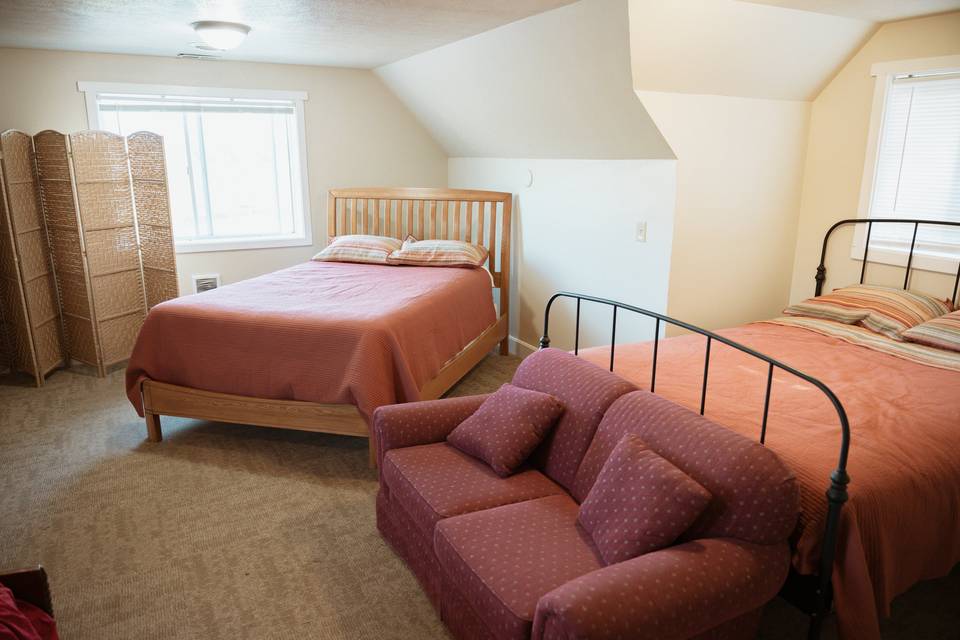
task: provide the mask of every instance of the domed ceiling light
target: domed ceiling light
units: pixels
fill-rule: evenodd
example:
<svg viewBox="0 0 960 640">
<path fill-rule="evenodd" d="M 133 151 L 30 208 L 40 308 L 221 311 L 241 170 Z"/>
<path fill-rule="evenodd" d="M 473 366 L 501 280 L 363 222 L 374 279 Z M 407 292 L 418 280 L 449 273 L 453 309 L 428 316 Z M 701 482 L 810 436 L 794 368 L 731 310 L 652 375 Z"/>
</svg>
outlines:
<svg viewBox="0 0 960 640">
<path fill-rule="evenodd" d="M 226 51 L 239 46 L 250 31 L 250 27 L 240 23 L 204 20 L 192 23 L 192 27 L 204 44 L 211 49 Z"/>
</svg>

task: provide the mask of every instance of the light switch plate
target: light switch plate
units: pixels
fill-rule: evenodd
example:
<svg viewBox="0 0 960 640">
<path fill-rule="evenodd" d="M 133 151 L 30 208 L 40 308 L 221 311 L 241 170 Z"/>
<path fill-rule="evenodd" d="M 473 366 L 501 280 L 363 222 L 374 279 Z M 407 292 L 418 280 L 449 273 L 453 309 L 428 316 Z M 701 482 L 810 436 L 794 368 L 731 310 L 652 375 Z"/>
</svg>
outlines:
<svg viewBox="0 0 960 640">
<path fill-rule="evenodd" d="M 637 242 L 647 242 L 647 225 L 646 221 L 637 222 L 635 238 Z"/>
</svg>

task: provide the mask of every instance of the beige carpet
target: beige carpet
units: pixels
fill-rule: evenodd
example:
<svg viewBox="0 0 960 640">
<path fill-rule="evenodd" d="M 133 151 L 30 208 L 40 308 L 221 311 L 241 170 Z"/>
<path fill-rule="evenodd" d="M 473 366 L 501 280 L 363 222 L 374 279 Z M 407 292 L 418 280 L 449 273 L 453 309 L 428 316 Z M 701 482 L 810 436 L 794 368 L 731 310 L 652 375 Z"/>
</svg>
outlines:
<svg viewBox="0 0 960 640">
<path fill-rule="evenodd" d="M 374 517 L 375 473 L 367 467 L 365 441 L 343 437 L 164 418 L 164 443 L 146 444 L 144 426 L 125 399 L 121 371 L 100 380 L 79 370 L 55 373 L 42 390 L 0 383 L 0 568 L 45 564 L 50 575 L 56 612 L 63 639 L 236 638 L 275 639 L 445 638 L 444 629 L 410 573 L 378 537 Z M 955 637 L 960 625 L 960 575 L 919 587 L 898 602 L 895 619 L 885 627 L 893 638 Z M 492 390 L 510 377 L 519 359 L 489 357 L 453 391 L 460 395 Z M 802 637 L 802 619 L 786 605 L 776 602 L 764 620 L 765 638 Z"/>
</svg>

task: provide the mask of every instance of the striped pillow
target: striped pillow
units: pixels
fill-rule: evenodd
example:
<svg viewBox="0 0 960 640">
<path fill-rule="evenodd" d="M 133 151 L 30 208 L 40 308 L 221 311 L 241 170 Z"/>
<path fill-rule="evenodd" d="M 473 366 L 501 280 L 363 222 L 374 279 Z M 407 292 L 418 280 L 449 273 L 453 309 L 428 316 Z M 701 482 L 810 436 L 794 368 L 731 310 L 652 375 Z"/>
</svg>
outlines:
<svg viewBox="0 0 960 640">
<path fill-rule="evenodd" d="M 952 310 L 950 303 L 927 295 L 894 288 L 869 285 L 856 285 L 838 289 L 830 293 L 789 306 L 782 312 L 786 315 L 810 317 L 831 320 L 847 324 L 858 324 L 873 331 L 897 340 L 902 340 L 901 332 L 932 319 L 948 313 Z"/>
<path fill-rule="evenodd" d="M 389 255 L 401 247 L 403 243 L 397 238 L 369 235 L 345 235 L 331 238 L 330 242 L 325 249 L 313 257 L 313 260 L 320 261 L 348 262 L 380 264 L 387 264 Z"/>
<path fill-rule="evenodd" d="M 480 267 L 486 262 L 488 255 L 488 250 L 482 246 L 461 241 L 433 239 L 429 240 L 417 240 L 411 236 L 404 241 L 402 247 L 389 256 L 388 263 L 398 265 L 461 267 Z"/>
<path fill-rule="evenodd" d="M 960 352 L 960 310 L 955 312 L 933 319 L 909 329 L 901 335 L 908 341 L 943 349 Z"/>
</svg>

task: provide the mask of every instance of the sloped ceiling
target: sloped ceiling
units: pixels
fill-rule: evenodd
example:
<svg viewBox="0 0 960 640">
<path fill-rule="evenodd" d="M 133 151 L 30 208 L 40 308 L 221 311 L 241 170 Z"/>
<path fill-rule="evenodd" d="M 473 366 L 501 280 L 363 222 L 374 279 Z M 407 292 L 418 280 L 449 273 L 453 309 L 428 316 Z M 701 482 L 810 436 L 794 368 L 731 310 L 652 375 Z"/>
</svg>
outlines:
<svg viewBox="0 0 960 640">
<path fill-rule="evenodd" d="M 873 21 L 808 12 L 733 0 L 629 0 L 633 83 L 637 90 L 810 101 L 877 28 Z"/>
<path fill-rule="evenodd" d="M 671 151 L 633 91 L 631 84 L 627 0 L 582 0 L 577 3 L 531 17 L 374 70 L 409 107 L 451 157 L 620 159 L 673 158 Z"/>
</svg>

